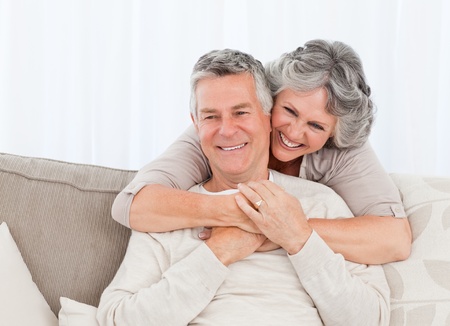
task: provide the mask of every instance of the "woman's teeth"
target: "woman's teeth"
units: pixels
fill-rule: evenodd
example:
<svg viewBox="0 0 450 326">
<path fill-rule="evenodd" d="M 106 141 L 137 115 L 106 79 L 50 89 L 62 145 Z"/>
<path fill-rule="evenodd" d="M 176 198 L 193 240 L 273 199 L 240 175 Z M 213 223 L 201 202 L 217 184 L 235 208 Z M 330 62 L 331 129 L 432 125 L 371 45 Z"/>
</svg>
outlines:
<svg viewBox="0 0 450 326">
<path fill-rule="evenodd" d="M 231 147 L 221 147 L 223 150 L 228 151 L 239 149 L 245 146 L 245 143 L 237 146 Z"/>
<path fill-rule="evenodd" d="M 282 141 L 287 147 L 294 148 L 299 147 L 303 144 L 294 143 L 290 142 L 283 133 L 279 132 L 281 133 L 279 133 Z"/>
</svg>

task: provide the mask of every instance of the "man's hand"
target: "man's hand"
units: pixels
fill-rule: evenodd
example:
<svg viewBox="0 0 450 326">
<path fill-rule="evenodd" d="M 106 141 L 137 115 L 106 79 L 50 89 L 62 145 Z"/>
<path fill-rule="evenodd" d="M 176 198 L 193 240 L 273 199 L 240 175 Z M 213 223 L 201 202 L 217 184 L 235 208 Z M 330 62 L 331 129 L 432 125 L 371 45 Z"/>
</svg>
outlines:
<svg viewBox="0 0 450 326">
<path fill-rule="evenodd" d="M 235 262 L 245 258 L 256 251 L 263 243 L 267 239 L 264 235 L 246 232 L 236 227 L 216 227 L 211 230 L 211 235 L 209 239 L 205 241 L 208 246 L 222 263 L 227 266 Z"/>
<path fill-rule="evenodd" d="M 259 252 L 266 252 L 274 250 L 281 248 L 281 246 L 273 242 L 269 239 L 266 239 L 263 243 L 256 251 Z"/>
</svg>

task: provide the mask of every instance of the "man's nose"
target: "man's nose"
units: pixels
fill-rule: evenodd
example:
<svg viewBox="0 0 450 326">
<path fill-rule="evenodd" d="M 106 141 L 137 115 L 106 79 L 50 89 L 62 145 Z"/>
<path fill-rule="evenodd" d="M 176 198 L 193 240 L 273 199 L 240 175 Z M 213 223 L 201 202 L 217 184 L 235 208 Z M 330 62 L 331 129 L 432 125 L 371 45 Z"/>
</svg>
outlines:
<svg viewBox="0 0 450 326">
<path fill-rule="evenodd" d="M 234 119 L 226 117 L 227 118 L 223 118 L 222 121 L 220 128 L 220 134 L 224 136 L 230 136 L 234 134 L 237 130 L 238 129 L 236 121 Z"/>
</svg>

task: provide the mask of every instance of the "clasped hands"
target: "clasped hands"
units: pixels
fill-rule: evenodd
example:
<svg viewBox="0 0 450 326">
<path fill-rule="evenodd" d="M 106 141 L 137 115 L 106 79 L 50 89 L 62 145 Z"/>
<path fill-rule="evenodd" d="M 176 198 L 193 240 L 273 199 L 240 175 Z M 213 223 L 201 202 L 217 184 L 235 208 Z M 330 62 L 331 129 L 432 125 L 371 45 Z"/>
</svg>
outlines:
<svg viewBox="0 0 450 326">
<path fill-rule="evenodd" d="M 271 181 L 265 180 L 257 182 L 252 181 L 246 184 L 242 184 L 238 186 L 239 193 L 235 194 L 235 200 L 237 205 L 246 217 L 246 221 L 237 227 L 213 227 L 210 232 L 203 230 L 201 237 L 225 265 L 242 259 L 256 251 L 269 251 L 281 247 L 292 255 L 298 253 L 311 235 L 312 229 L 308 223 L 299 200 Z"/>
</svg>

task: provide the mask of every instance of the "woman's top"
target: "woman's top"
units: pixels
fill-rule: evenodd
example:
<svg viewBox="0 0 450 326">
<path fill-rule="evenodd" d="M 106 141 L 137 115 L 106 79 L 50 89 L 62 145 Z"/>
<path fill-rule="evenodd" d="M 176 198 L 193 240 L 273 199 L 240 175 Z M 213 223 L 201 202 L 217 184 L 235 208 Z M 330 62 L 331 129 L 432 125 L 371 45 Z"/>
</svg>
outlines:
<svg viewBox="0 0 450 326">
<path fill-rule="evenodd" d="M 341 150 L 333 148 L 323 148 L 316 152 L 303 156 L 299 177 L 321 183 L 331 188 L 343 198 L 355 216 L 373 215 L 380 216 L 406 217 L 398 189 L 383 168 L 368 141 L 362 147 L 348 150 Z M 133 197 L 145 186 L 151 184 L 159 184 L 174 188 L 186 190 L 210 177 L 211 172 L 207 160 L 202 151 L 195 129 L 192 125 L 162 154 L 156 159 L 142 168 L 131 182 L 116 198 L 112 208 L 112 216 L 118 222 L 129 227 L 129 213 Z"/>
</svg>

